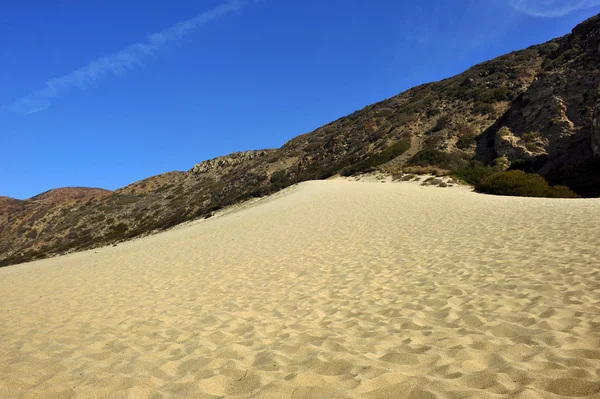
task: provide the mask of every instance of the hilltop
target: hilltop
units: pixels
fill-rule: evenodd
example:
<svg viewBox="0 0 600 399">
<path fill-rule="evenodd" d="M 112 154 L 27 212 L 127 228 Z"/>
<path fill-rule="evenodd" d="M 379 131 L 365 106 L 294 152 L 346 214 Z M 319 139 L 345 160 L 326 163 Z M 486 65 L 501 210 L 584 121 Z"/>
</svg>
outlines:
<svg viewBox="0 0 600 399">
<path fill-rule="evenodd" d="M 184 172 L 172 172 L 149 178 L 110 193 L 104 192 L 78 198 L 60 195 L 50 197 L 71 199 L 55 201 L 45 200 L 43 205 L 32 207 L 13 199 L 4 199 L 0 204 L 0 265 L 13 264 L 57 254 L 99 246 L 165 229 L 191 219 L 211 216 L 214 211 L 248 198 L 262 196 L 302 181 L 326 178 L 336 174 L 349 175 L 378 168 L 389 172 L 434 170 L 438 173 L 459 169 L 473 162 L 540 173 L 552 184 L 567 185 L 582 196 L 600 196 L 600 101 L 598 95 L 600 79 L 600 15 L 579 24 L 569 35 L 476 65 L 463 73 L 441 81 L 422 85 L 348 115 L 309 133 L 294 138 L 280 148 L 236 153 L 203 162 Z"/>
</svg>

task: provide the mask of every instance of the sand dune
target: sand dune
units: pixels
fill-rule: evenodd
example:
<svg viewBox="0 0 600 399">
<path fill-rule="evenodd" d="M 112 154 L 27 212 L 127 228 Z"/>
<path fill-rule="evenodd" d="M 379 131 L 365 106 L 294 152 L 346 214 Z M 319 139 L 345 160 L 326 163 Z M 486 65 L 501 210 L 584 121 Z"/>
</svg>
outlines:
<svg viewBox="0 0 600 399">
<path fill-rule="evenodd" d="M 548 398 L 581 397 L 600 398 L 600 201 L 495 197 L 475 194 L 464 188 L 422 187 L 414 183 L 382 183 L 335 180 L 304 183 L 239 210 L 143 239 L 101 249 L 0 269 L 0 398 L 422 398 Z"/>
</svg>

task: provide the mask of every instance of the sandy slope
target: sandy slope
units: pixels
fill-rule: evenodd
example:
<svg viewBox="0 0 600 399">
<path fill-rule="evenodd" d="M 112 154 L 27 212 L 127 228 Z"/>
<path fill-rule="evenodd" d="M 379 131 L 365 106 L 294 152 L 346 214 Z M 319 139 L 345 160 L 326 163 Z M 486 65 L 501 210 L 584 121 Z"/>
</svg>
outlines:
<svg viewBox="0 0 600 399">
<path fill-rule="evenodd" d="M 497 197 L 474 194 L 465 189 L 422 187 L 414 183 L 381 184 L 338 180 L 306 183 L 239 211 L 114 247 L 0 269 L 0 398 L 60 398 L 261 397 L 272 398 L 517 398 L 600 397 L 600 200 L 557 200 Z"/>
</svg>

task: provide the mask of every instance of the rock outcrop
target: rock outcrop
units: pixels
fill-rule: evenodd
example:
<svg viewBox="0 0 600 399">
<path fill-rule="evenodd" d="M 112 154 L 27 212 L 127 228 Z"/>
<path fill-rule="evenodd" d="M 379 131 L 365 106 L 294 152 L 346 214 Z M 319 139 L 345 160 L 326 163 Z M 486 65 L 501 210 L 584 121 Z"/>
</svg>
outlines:
<svg viewBox="0 0 600 399">
<path fill-rule="evenodd" d="M 249 150 L 251 151 L 237 152 L 224 156 L 223 156 L 212 159 L 196 164 L 190 171 L 194 174 L 201 174 L 214 173 L 218 178 L 218 174 L 224 170 L 256 159 L 261 157 L 265 157 L 275 153 L 275 150 Z"/>
<path fill-rule="evenodd" d="M 592 120 L 591 143 L 593 156 L 600 157 L 600 87 L 598 90 L 598 98 L 597 103 L 594 109 Z"/>
</svg>

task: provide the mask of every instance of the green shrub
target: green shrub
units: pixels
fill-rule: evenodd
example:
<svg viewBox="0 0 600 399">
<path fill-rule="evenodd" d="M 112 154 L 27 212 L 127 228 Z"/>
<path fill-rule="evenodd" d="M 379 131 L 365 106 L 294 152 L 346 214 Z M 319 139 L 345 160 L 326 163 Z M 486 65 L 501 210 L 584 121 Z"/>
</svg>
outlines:
<svg viewBox="0 0 600 399">
<path fill-rule="evenodd" d="M 500 101 L 504 101 L 511 100 L 515 93 L 506 87 L 489 88 L 484 86 L 474 86 L 470 84 L 464 84 L 459 87 L 457 94 L 459 98 L 466 101 L 471 100 L 482 103 L 494 103 Z M 495 80 L 502 79 L 506 74 L 500 74 L 490 79 Z"/>
<path fill-rule="evenodd" d="M 394 114 L 394 109 L 388 108 L 381 108 L 377 111 L 378 115 L 385 117 L 389 117 Z"/>
<path fill-rule="evenodd" d="M 548 183 L 541 175 L 535 174 L 529 174 L 520 170 L 511 170 L 511 171 L 496 173 L 480 181 L 475 188 L 477 192 L 496 195 L 534 197 L 569 198 L 576 198 L 579 197 L 566 186 L 561 186 L 551 187 Z"/>
<path fill-rule="evenodd" d="M 402 113 L 396 113 L 388 120 L 395 126 L 401 126 L 414 122 L 418 119 L 417 115 L 410 113 L 412 114 Z"/>
<path fill-rule="evenodd" d="M 471 161 L 469 164 L 453 172 L 452 175 L 459 180 L 472 185 L 477 185 L 484 179 L 497 172 L 490 167 L 486 166 L 482 163 L 478 161 Z"/>
<path fill-rule="evenodd" d="M 538 51 L 534 49 L 529 49 L 518 52 L 516 55 L 515 60 L 516 61 L 521 62 L 535 60 L 538 56 Z"/>
<path fill-rule="evenodd" d="M 486 103 L 492 103 L 494 102 L 510 100 L 512 94 L 507 87 L 498 87 L 500 88 L 488 89 L 483 91 L 478 94 L 476 99 L 481 102 Z"/>
<path fill-rule="evenodd" d="M 323 146 L 323 143 L 319 141 L 312 141 L 311 143 L 310 141 L 304 149 L 306 152 L 312 152 L 319 148 Z"/>
<path fill-rule="evenodd" d="M 495 113 L 495 109 L 493 105 L 488 103 L 477 103 L 473 109 L 473 113 L 482 115 L 486 115 L 488 114 L 492 115 Z"/>
<path fill-rule="evenodd" d="M 290 178 L 284 170 L 280 170 L 275 172 L 274 172 L 270 179 L 270 184 L 273 190 L 277 191 L 284 188 L 288 187 L 292 183 Z"/>
<path fill-rule="evenodd" d="M 508 127 L 503 126 L 503 127 L 498 130 L 498 136 L 502 137 L 506 137 L 510 135 L 512 135 L 512 133 Z"/>
<path fill-rule="evenodd" d="M 298 182 L 310 180 L 319 180 L 326 179 L 334 175 L 337 171 L 335 165 L 324 163 L 315 162 L 310 164 L 304 169 L 297 172 L 293 178 L 290 178 L 290 185 Z"/>
<path fill-rule="evenodd" d="M 460 136 L 457 142 L 456 146 L 460 149 L 466 149 L 476 144 L 477 135 L 473 133 L 469 134 Z"/>
<path fill-rule="evenodd" d="M 432 109 L 428 109 L 426 113 L 427 117 L 433 117 L 441 113 L 441 111 L 437 108 L 430 108 Z"/>
<path fill-rule="evenodd" d="M 431 148 L 427 148 L 420 151 L 408 160 L 408 166 L 437 166 L 444 169 L 451 170 L 456 170 L 465 166 L 467 162 L 460 151 L 449 153 Z"/>
<path fill-rule="evenodd" d="M 447 128 L 450 127 L 451 123 L 452 123 L 452 119 L 451 115 L 447 114 L 442 116 L 437 120 L 436 124 L 432 130 L 434 132 L 436 132 Z"/>
<path fill-rule="evenodd" d="M 425 139 L 423 144 L 424 148 L 430 149 L 434 149 L 438 148 L 441 143 L 444 139 L 444 137 L 440 135 L 434 135 L 430 136 Z"/>
<path fill-rule="evenodd" d="M 531 143 L 533 142 L 540 137 L 540 134 L 539 133 L 534 131 L 529 131 L 531 132 L 526 133 L 522 136 L 522 140 L 526 143 Z"/>
<path fill-rule="evenodd" d="M 116 225 L 111 226 L 105 237 L 108 241 L 111 241 L 120 239 L 124 238 L 126 231 L 127 233 L 128 227 L 125 223 L 121 222 Z"/>
<path fill-rule="evenodd" d="M 557 185 L 555 186 L 551 186 L 551 191 L 552 197 L 557 198 L 580 198 L 580 196 L 571 190 L 568 186 L 561 185 Z"/>
<path fill-rule="evenodd" d="M 446 153 L 439 150 L 433 149 L 425 149 L 420 151 L 413 156 L 408 160 L 408 165 L 419 166 L 424 166 L 435 165 L 445 161 L 447 157 Z"/>
<path fill-rule="evenodd" d="M 134 196 L 124 195 L 114 195 L 112 198 L 113 205 L 122 206 L 136 203 L 141 199 L 139 198 Z"/>
<path fill-rule="evenodd" d="M 350 176 L 359 173 L 371 171 L 376 167 L 393 159 L 399 156 L 410 149 L 410 142 L 406 140 L 401 140 L 388 147 L 381 152 L 376 154 L 371 154 L 364 159 L 342 169 L 340 173 L 343 176 Z"/>
<path fill-rule="evenodd" d="M 382 163 L 386 162 L 395 158 L 410 149 L 411 145 L 409 141 L 401 140 L 388 147 L 380 153 L 378 157 L 376 155 L 376 159 Z"/>
<path fill-rule="evenodd" d="M 526 149 L 532 152 L 535 152 L 540 150 L 540 147 L 538 143 L 532 142 L 526 142 L 525 145 Z"/>
</svg>

